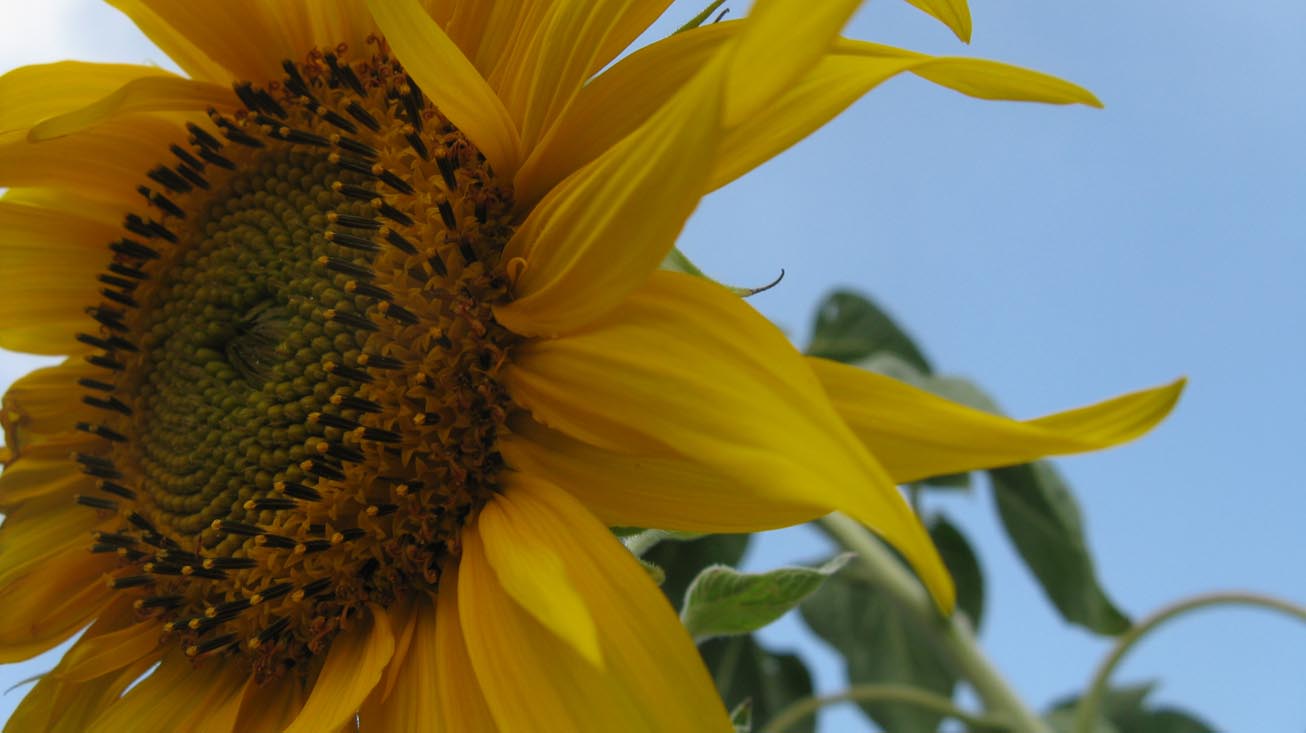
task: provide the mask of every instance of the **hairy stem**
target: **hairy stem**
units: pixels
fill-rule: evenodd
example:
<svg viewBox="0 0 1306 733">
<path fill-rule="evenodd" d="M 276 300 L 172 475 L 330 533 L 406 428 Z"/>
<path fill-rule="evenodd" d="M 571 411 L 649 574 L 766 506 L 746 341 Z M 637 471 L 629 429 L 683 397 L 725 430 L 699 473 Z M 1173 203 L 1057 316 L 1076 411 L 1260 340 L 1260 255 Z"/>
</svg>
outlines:
<svg viewBox="0 0 1306 733">
<path fill-rule="evenodd" d="M 1009 729 L 1021 733 L 1051 733 L 1051 728 L 1017 696 L 979 647 L 969 623 L 960 613 L 944 619 L 926 591 L 896 557 L 856 521 L 836 512 L 821 519 L 820 526 L 842 546 L 858 555 L 860 567 L 867 579 L 894 601 L 902 611 L 926 630 L 940 652 L 957 674 L 973 688 L 988 712 L 1001 717 Z"/>
<path fill-rule="evenodd" d="M 1203 608 L 1226 605 L 1242 605 L 1270 609 L 1306 622 L 1306 608 L 1275 598 L 1256 594 L 1236 592 L 1202 594 L 1185 599 L 1164 607 L 1139 622 L 1118 638 L 1112 649 L 1099 666 L 1077 708 L 1073 733 L 1091 733 L 1100 705 L 1108 687 L 1110 676 L 1126 655 L 1142 638 L 1172 619 Z"/>
<path fill-rule="evenodd" d="M 860 702 L 899 702 L 960 720 L 973 731 L 1002 731 L 1011 728 L 1005 720 L 994 717 L 973 715 L 956 707 L 949 698 L 921 689 L 905 685 L 883 684 L 854 685 L 845 691 L 829 695 L 809 697 L 795 702 L 776 715 L 760 733 L 782 733 L 822 707 L 847 701 Z"/>
</svg>

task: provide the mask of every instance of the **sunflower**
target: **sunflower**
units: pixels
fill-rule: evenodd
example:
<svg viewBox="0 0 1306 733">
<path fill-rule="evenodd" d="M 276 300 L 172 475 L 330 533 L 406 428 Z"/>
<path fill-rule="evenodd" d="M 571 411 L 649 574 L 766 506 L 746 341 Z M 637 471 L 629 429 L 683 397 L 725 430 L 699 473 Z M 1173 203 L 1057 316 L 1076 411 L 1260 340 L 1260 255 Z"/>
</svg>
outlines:
<svg viewBox="0 0 1306 733">
<path fill-rule="evenodd" d="M 227 0 L 113 0 L 189 77 L 148 67 L 67 62 L 15 69 L 0 84 L 0 264 L 0 347 L 69 359 L 24 377 L 4 396 L 5 469 L 0 479 L 1 662 L 22 660 L 86 630 L 25 698 L 5 731 L 322 731 L 731 730 L 726 714 L 694 647 L 656 587 L 607 527 L 625 525 L 712 532 L 757 530 L 799 523 L 837 509 L 856 517 L 901 551 L 946 613 L 953 601 L 948 574 L 894 484 L 921 476 L 1102 447 L 1142 434 L 1171 408 L 1177 385 L 1022 424 L 975 412 L 882 377 L 802 356 L 736 294 L 707 280 L 657 269 L 698 200 L 803 137 L 882 80 L 905 70 L 979 97 L 1096 103 L 1089 93 L 1050 77 L 989 62 L 933 58 L 836 36 L 859 2 L 760 2 L 749 18 L 681 32 L 607 66 L 666 8 L 667 0 L 552 2 Z M 965 3 L 912 1 L 966 31 Z"/>
</svg>

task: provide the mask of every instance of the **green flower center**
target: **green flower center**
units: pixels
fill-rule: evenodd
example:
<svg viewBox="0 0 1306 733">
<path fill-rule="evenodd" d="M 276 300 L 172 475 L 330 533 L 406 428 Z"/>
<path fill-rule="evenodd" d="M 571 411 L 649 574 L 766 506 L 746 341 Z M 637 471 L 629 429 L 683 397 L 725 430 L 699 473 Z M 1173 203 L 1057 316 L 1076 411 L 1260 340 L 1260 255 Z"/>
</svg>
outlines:
<svg viewBox="0 0 1306 733">
<path fill-rule="evenodd" d="M 490 307 L 508 296 L 499 254 L 510 235 L 511 197 L 473 146 L 424 98 L 379 41 L 374 55 L 352 63 L 316 51 L 267 89 L 236 85 L 245 108 L 228 117 L 211 111 L 212 127 L 191 126 L 190 147 L 171 146 L 179 162 L 150 171 L 151 184 L 139 189 L 154 208 L 150 216 L 129 215 L 103 282 L 105 302 L 89 310 L 103 328 L 78 339 L 101 349 L 87 359 L 108 371 L 103 379 L 82 380 L 104 420 L 78 426 L 105 439 L 103 450 L 75 456 L 104 493 L 79 496 L 78 501 L 121 520 L 116 530 L 96 533 L 93 551 L 118 553 L 123 561 L 109 583 L 134 595 L 139 612 L 158 618 L 192 656 L 245 653 L 259 675 L 275 674 L 320 652 L 343 621 L 367 603 L 389 604 L 410 590 L 437 587 L 444 558 L 459 553 L 459 529 L 491 496 L 502 462 L 495 445 L 510 406 L 498 379 L 514 338 L 495 322 Z"/>
</svg>

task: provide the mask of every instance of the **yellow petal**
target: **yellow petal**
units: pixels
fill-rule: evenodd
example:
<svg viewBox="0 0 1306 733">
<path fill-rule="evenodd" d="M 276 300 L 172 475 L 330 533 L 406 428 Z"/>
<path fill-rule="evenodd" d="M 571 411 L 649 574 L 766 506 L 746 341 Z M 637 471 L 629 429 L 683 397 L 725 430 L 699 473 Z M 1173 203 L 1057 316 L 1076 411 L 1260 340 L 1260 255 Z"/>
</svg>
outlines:
<svg viewBox="0 0 1306 733">
<path fill-rule="evenodd" d="M 295 674 L 288 674 L 259 684 L 247 684 L 240 707 L 240 711 L 233 732 L 238 733 L 271 731 L 282 732 L 296 717 L 303 706 L 306 696 L 303 677 Z"/>
<path fill-rule="evenodd" d="M 128 685 L 134 682 L 156 662 L 152 657 L 127 666 L 115 674 L 105 675 L 86 682 L 70 682 L 54 674 L 47 674 L 40 679 L 15 710 L 4 728 L 5 733 L 85 733 L 90 723 L 119 698 Z"/>
<path fill-rule="evenodd" d="M 750 12 L 736 46 L 731 52 L 722 122 L 728 128 L 738 125 L 764 108 L 777 95 L 799 78 L 827 52 L 852 13 L 860 6 L 862 0 L 823 0 L 820 4 L 799 0 L 758 0 Z"/>
<path fill-rule="evenodd" d="M 475 144 L 501 177 L 512 177 L 521 161 L 520 136 L 510 115 L 494 91 L 460 49 L 415 0 L 369 0 L 369 7 L 377 24 L 408 73 L 447 118 Z"/>
<path fill-rule="evenodd" d="M 111 93 L 123 85 L 140 78 L 175 78 L 166 71 L 152 67 L 124 64 L 104 64 L 73 61 L 19 67 L 0 76 L 0 141 L 6 141 L 11 133 L 26 134 L 27 129 L 50 117 L 83 107 Z"/>
<path fill-rule="evenodd" d="M 885 376 L 828 360 L 813 358 L 809 361 L 840 414 L 896 481 L 901 483 L 944 474 L 1030 462 L 1045 456 L 1097 450 L 1134 439 L 1151 429 L 1172 410 L 1184 386 L 1183 380 L 1159 388 L 1136 392 L 1086 407 L 1023 422 L 970 408 Z"/>
<path fill-rule="evenodd" d="M 249 730 L 236 727 L 242 704 L 250 688 L 257 685 L 257 680 L 238 664 L 232 664 L 226 677 L 222 680 L 223 684 L 210 696 L 211 704 L 200 712 L 191 723 L 194 733 L 245 733 Z"/>
<path fill-rule="evenodd" d="M 477 522 L 477 529 L 484 544 L 486 557 L 496 574 L 500 587 L 539 622 L 566 642 L 587 661 L 597 667 L 603 667 L 603 656 L 595 623 L 561 556 L 553 549 L 554 539 L 547 534 L 547 528 L 530 526 L 512 504 L 511 496 L 501 494 L 483 508 Z"/>
<path fill-rule="evenodd" d="M 249 667 L 240 660 L 210 660 L 206 666 L 216 664 L 213 675 L 205 682 L 202 690 L 191 699 L 190 712 L 177 726 L 174 730 L 198 733 L 246 733 L 234 727 L 244 692 L 253 679 Z"/>
<path fill-rule="evenodd" d="M 59 495 L 66 501 L 71 502 L 75 493 L 86 493 L 94 490 L 94 481 L 79 471 L 75 464 L 66 458 L 52 459 L 21 457 L 7 464 L 0 474 L 0 511 L 10 512 L 21 503 L 41 497 Z"/>
<path fill-rule="evenodd" d="M 987 60 L 932 56 L 876 44 L 840 39 L 832 51 L 763 110 L 729 131 L 721 146 L 711 185 L 716 188 L 726 185 L 815 131 L 885 80 L 907 71 L 965 94 L 983 99 L 1102 106 L 1090 92 L 1073 84 L 1042 73 Z"/>
<path fill-rule="evenodd" d="M 285 59 L 300 60 L 313 48 L 344 43 L 349 47 L 363 48 L 367 33 L 373 30 L 360 3 L 355 0 L 328 4 L 296 0 L 225 0 L 219 3 L 195 3 L 170 0 L 109 0 L 110 4 L 127 14 L 146 35 L 194 78 L 221 83 L 239 79 L 261 83 L 282 78 L 281 62 Z"/>
<path fill-rule="evenodd" d="M 523 148 L 528 151 L 572 100 L 585 80 L 626 46 L 666 8 L 668 0 L 608 0 L 601 2 L 558 2 L 546 5 L 547 11 L 520 44 L 520 53 L 514 55 L 498 87 L 522 134 Z"/>
<path fill-rule="evenodd" d="M 361 730 L 367 732 L 402 731 L 406 733 L 441 733 L 450 729 L 444 725 L 444 713 L 440 708 L 437 696 L 436 621 L 435 603 L 424 593 L 418 593 L 416 598 L 408 601 L 408 612 L 402 619 L 410 630 L 409 648 L 403 657 L 396 656 L 391 662 L 386 676 L 393 679 L 387 695 L 378 695 L 386 691 L 383 685 L 378 686 L 360 712 Z M 392 614 L 392 623 L 401 618 Z"/>
<path fill-rule="evenodd" d="M 332 641 L 323 667 L 303 708 L 285 733 L 320 733 L 334 729 L 353 716 L 378 682 L 394 651 L 394 641 L 386 612 L 373 605 L 353 619 L 351 627 L 339 633 Z"/>
<path fill-rule="evenodd" d="M 386 610 L 390 617 L 390 626 L 392 631 L 396 631 L 394 652 L 388 665 L 382 681 L 374 691 L 374 696 L 379 692 L 379 701 L 384 702 L 388 697 L 396 682 L 399 673 L 402 669 L 407 655 L 411 649 L 418 619 L 418 599 L 406 594 Z"/>
<path fill-rule="evenodd" d="M 785 502 L 770 498 L 765 501 L 747 501 L 752 488 L 737 478 L 675 454 L 654 455 L 606 450 L 570 437 L 526 418 L 514 420 L 511 434 L 501 437 L 500 449 L 509 466 L 557 485 L 575 496 L 607 526 L 644 526 L 695 532 L 749 532 L 794 525 L 817 518 L 828 511 L 801 501 Z"/>
<path fill-rule="evenodd" d="M 161 624 L 156 619 L 149 619 L 133 625 L 87 639 L 83 638 L 66 654 L 58 674 L 70 681 L 84 681 L 108 674 L 151 654 L 158 649 L 162 634 Z"/>
<path fill-rule="evenodd" d="M 516 526 L 527 526 L 563 560 L 598 627 L 605 663 L 603 670 L 592 665 L 571 645 L 540 624 L 499 582 L 499 575 L 485 552 L 488 539 L 475 527 L 464 534 L 464 552 L 458 572 L 458 600 L 467 646 L 475 672 L 500 728 L 513 731 L 730 731 L 732 727 L 699 655 L 663 595 L 611 533 L 565 492 L 536 480 L 517 476 L 506 490 L 501 509 Z"/>
<path fill-rule="evenodd" d="M 0 587 L 0 597 L 6 598 L 4 612 L 0 617 L 0 663 L 16 662 L 36 655 L 60 643 L 87 624 L 115 597 L 102 578 L 116 563 L 116 557 L 90 554 L 84 547 L 75 547 L 41 561 L 38 570 L 26 574 Z"/>
<path fill-rule="evenodd" d="M 951 29 L 959 40 L 969 44 L 971 38 L 972 26 L 970 11 L 966 0 L 906 0 L 907 2 L 939 20 Z"/>
<path fill-rule="evenodd" d="M 720 73 L 719 66 L 700 75 L 640 129 L 558 186 L 537 206 L 508 244 L 504 258 L 524 257 L 527 266 L 515 284 L 515 301 L 495 309 L 496 318 L 505 326 L 523 335 L 556 334 L 579 328 L 613 307 L 658 267 L 700 199 L 717 141 Z"/>
<path fill-rule="evenodd" d="M 551 188 L 582 166 L 595 159 L 639 127 L 683 87 L 743 24 L 737 21 L 718 23 L 673 35 L 636 51 L 585 85 L 572 103 L 540 142 L 532 148 L 514 183 L 514 193 L 518 205 L 528 209 Z"/>
<path fill-rule="evenodd" d="M 210 56 L 194 42 L 164 19 L 160 14 L 150 7 L 148 0 L 106 0 L 106 2 L 128 16 L 137 27 L 161 50 L 192 78 L 223 83 L 235 79 L 236 75 Z"/>
<path fill-rule="evenodd" d="M 91 444 L 98 439 L 74 428 L 79 421 L 100 423 L 103 416 L 81 401 L 74 386 L 80 378 L 102 376 L 103 371 L 75 357 L 55 366 L 35 370 L 18 379 L 3 396 L 3 410 L 0 414 L 0 424 L 4 426 L 5 444 L 18 455 L 24 457 L 69 459 L 70 451 L 83 445 Z M 4 215 L 3 202 L 0 202 L 0 220 Z"/>
<path fill-rule="evenodd" d="M 459 615 L 457 561 L 450 561 L 444 568 L 435 602 L 436 619 L 434 655 L 439 708 L 443 713 L 446 729 L 450 731 L 474 731 L 478 733 L 493 733 L 498 730 L 476 678 L 468 652 Z"/>
<path fill-rule="evenodd" d="M 523 346 L 504 377 L 511 396 L 542 423 L 590 444 L 616 452 L 650 455 L 677 454 L 748 488 L 739 494 L 740 512 L 753 502 L 774 502 L 789 507 L 807 504 L 815 514 L 842 509 L 877 532 L 907 557 L 943 607 L 951 608 L 952 588 L 946 572 L 927 535 L 893 483 L 838 416 L 807 364 L 778 330 L 737 297 L 718 285 L 680 273 L 656 272 L 642 289 L 588 329 L 559 339 L 534 341 Z"/>
<path fill-rule="evenodd" d="M 154 671 L 106 709 L 89 728 L 87 733 L 173 733 L 183 729 L 183 724 L 194 715 L 199 704 L 223 677 L 226 665 L 216 660 L 209 664 L 196 667 L 177 650 L 166 656 Z"/>
<path fill-rule="evenodd" d="M 240 103 L 231 89 L 211 83 L 173 77 L 145 77 L 128 82 L 118 89 L 88 105 L 47 119 L 34 126 L 28 133 L 29 142 L 38 142 L 57 138 L 83 130 L 115 116 L 146 112 L 165 111 L 202 111 L 212 107 L 233 109 Z"/>
<path fill-rule="evenodd" d="M 94 199 L 121 199 L 125 207 L 138 205 L 139 197 L 134 190 L 143 173 L 167 158 L 169 144 L 186 142 L 187 136 L 183 126 L 173 119 L 149 115 L 134 115 L 129 118 L 109 120 L 84 133 L 35 144 L 27 142 L 25 138 L 0 144 L 0 186 L 61 188 Z"/>
<path fill-rule="evenodd" d="M 46 559 L 75 547 L 85 550 L 90 544 L 90 532 L 99 525 L 109 523 L 114 520 L 100 517 L 97 511 L 74 504 L 66 496 L 55 496 L 31 501 L 8 513 L 0 527 L 0 589 L 40 565 Z"/>
<path fill-rule="evenodd" d="M 95 325 L 84 309 L 92 303 L 94 292 L 88 285 L 109 260 L 108 243 L 117 237 L 119 231 L 99 221 L 79 218 L 66 212 L 0 200 L 0 237 L 6 244 L 0 251 L 0 270 L 7 274 L 6 286 L 0 294 L 0 348 L 46 354 L 63 354 L 82 350 L 73 339 L 74 334 Z"/>
</svg>

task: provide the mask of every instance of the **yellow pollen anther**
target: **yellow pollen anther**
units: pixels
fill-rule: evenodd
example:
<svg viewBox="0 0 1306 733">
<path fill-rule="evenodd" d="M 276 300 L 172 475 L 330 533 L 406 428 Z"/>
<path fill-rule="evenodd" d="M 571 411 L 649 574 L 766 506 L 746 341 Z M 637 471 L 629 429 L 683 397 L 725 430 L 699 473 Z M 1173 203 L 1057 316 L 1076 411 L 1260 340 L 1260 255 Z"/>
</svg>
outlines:
<svg viewBox="0 0 1306 733">
<path fill-rule="evenodd" d="M 182 567 L 180 571 L 183 576 L 189 576 L 194 574 L 194 567 L 190 565 L 187 565 Z"/>
<path fill-rule="evenodd" d="M 133 608 L 136 610 L 141 610 L 144 606 L 143 599 L 138 599 L 133 602 Z"/>
<path fill-rule="evenodd" d="M 301 590 L 296 590 L 288 597 L 292 602 L 297 603 L 302 602 L 305 596 L 304 592 Z"/>
<path fill-rule="evenodd" d="M 210 529 L 217 531 L 221 529 L 222 524 L 221 520 L 214 519 L 210 525 Z"/>
<path fill-rule="evenodd" d="M 260 647 L 262 642 L 256 637 L 252 637 L 247 640 L 246 644 L 248 648 L 252 650 L 256 650 Z"/>
<path fill-rule="evenodd" d="M 171 621 L 164 624 L 164 629 L 165 633 L 171 633 L 176 630 L 177 626 L 176 622 Z"/>
<path fill-rule="evenodd" d="M 336 545 L 340 544 L 344 541 L 344 537 L 342 533 L 336 532 L 331 536 L 330 540 L 331 544 Z"/>
<path fill-rule="evenodd" d="M 216 564 L 212 559 L 204 559 L 201 566 L 205 569 L 213 569 Z"/>
<path fill-rule="evenodd" d="M 212 606 L 206 608 L 204 613 L 205 617 L 210 618 L 214 618 L 217 614 L 217 608 Z"/>
<path fill-rule="evenodd" d="M 317 453 L 321 454 L 325 454 L 329 451 L 329 446 L 326 442 L 322 442 L 317 444 L 315 449 Z"/>
<path fill-rule="evenodd" d="M 296 555 L 301 555 L 305 554 L 307 550 L 307 546 L 301 543 L 296 544 L 292 551 Z"/>
<path fill-rule="evenodd" d="M 152 573 L 156 567 L 154 562 L 146 562 L 142 567 L 143 571 L 147 573 Z"/>
<path fill-rule="evenodd" d="M 243 504 L 243 508 L 247 511 L 251 511 L 255 509 L 256 504 L 254 500 L 248 500 Z"/>
<path fill-rule="evenodd" d="M 426 417 L 424 413 L 417 413 L 413 418 L 414 424 L 419 425 L 424 425 L 426 421 Z"/>
<path fill-rule="evenodd" d="M 368 506 L 365 511 L 368 516 L 373 517 L 377 516 L 379 512 L 379 508 L 375 506 Z"/>
<path fill-rule="evenodd" d="M 127 548 L 118 548 L 116 552 L 121 557 L 128 557 L 128 552 Z"/>
<path fill-rule="evenodd" d="M 263 596 L 257 593 L 249 597 L 250 606 L 260 605 L 264 600 Z"/>
<path fill-rule="evenodd" d="M 197 630 L 200 626 L 201 621 L 197 618 L 192 618 L 187 623 L 187 627 L 193 630 Z"/>
<path fill-rule="evenodd" d="M 400 483 L 394 489 L 395 494 L 400 497 L 404 497 L 407 496 L 410 490 L 408 485 Z"/>
<path fill-rule="evenodd" d="M 199 650 L 197 645 L 192 645 L 187 647 L 185 652 L 188 657 L 194 657 L 198 655 Z"/>
</svg>

